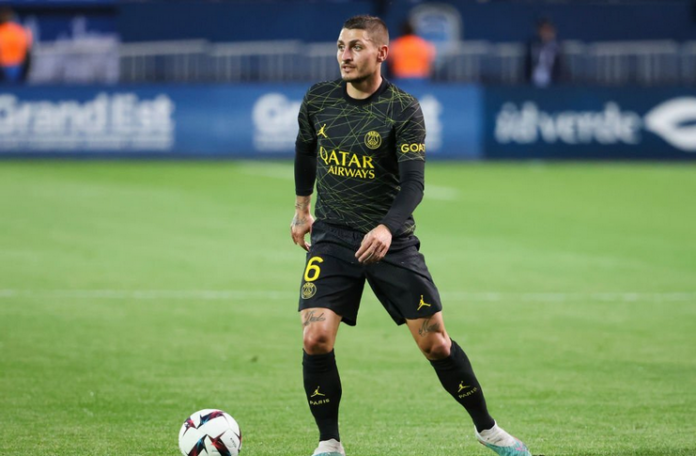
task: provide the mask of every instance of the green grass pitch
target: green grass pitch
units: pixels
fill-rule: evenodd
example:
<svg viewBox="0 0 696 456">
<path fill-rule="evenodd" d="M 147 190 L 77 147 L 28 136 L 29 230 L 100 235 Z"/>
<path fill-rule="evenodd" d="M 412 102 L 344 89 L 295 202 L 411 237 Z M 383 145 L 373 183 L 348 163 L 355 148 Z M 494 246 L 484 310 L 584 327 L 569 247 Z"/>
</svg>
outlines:
<svg viewBox="0 0 696 456">
<path fill-rule="evenodd" d="M 305 255 L 288 236 L 294 198 L 291 163 L 266 162 L 144 163 L 98 162 L 0 162 L 0 455 L 177 456 L 177 432 L 186 416 L 202 408 L 222 408 L 238 419 L 244 432 L 244 456 L 309 456 L 318 436 L 301 385 L 301 323 L 295 309 Z M 426 171 L 426 198 L 415 214 L 423 252 L 443 296 L 448 331 L 468 353 L 487 396 L 490 411 L 502 426 L 525 441 L 536 455 L 686 456 L 696 454 L 696 169 L 692 164 L 468 164 L 431 162 Z M 484 456 L 490 452 L 475 441 L 468 416 L 442 388 L 405 328 L 395 326 L 367 288 L 357 327 L 340 329 L 336 352 L 344 388 L 341 415 L 342 438 L 350 456 Z"/>
</svg>

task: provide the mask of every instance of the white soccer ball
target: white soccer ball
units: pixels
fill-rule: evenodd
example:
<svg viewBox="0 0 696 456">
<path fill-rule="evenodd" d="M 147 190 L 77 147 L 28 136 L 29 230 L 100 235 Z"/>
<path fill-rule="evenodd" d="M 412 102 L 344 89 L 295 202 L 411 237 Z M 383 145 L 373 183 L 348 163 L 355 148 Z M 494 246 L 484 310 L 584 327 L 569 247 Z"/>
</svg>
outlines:
<svg viewBox="0 0 696 456">
<path fill-rule="evenodd" d="M 179 448 L 184 456 L 199 456 L 203 454 L 207 456 L 238 456 L 242 446 L 242 434 L 238 423 L 228 414 L 223 411 L 215 409 L 204 409 L 193 414 L 184 421 L 179 433 Z"/>
</svg>

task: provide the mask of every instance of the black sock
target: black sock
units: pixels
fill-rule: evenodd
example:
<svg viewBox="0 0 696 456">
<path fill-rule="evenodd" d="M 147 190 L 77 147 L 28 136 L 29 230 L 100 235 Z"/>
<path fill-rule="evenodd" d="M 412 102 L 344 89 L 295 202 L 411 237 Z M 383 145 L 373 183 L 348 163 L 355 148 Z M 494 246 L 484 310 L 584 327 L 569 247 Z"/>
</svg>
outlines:
<svg viewBox="0 0 696 456">
<path fill-rule="evenodd" d="M 303 358 L 303 369 L 304 385 L 310 409 L 314 417 L 320 433 L 320 440 L 336 439 L 340 441 L 338 426 L 338 419 L 339 405 L 342 393 L 341 383 L 335 360 L 334 350 L 329 353 L 317 355 L 308 355 L 305 351 Z"/>
<path fill-rule="evenodd" d="M 495 421 L 488 413 L 484 396 L 479 383 L 474 373 L 469 359 L 456 342 L 452 340 L 450 356 L 441 360 L 430 360 L 431 364 L 434 368 L 443 386 L 469 413 L 475 425 L 478 432 L 491 428 L 495 425 Z"/>
</svg>

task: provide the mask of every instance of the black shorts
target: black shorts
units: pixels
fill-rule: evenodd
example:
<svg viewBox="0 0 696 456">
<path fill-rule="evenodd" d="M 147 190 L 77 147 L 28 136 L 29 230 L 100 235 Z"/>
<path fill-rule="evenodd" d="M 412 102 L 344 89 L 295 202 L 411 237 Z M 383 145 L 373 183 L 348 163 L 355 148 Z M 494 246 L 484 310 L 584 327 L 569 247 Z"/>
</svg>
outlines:
<svg viewBox="0 0 696 456">
<path fill-rule="evenodd" d="M 327 308 L 341 316 L 344 323 L 355 326 L 363 289 L 366 280 L 379 300 L 396 323 L 401 325 L 408 319 L 416 319 L 430 316 L 442 310 L 439 293 L 426 266 L 423 255 L 419 253 L 419 240 L 412 235 L 394 240 L 389 251 L 383 260 L 378 263 L 363 265 L 354 257 L 364 236 L 358 232 L 344 229 L 320 222 L 315 222 L 312 232 L 312 246 L 308 252 L 300 291 L 299 310 L 310 308 Z"/>
</svg>

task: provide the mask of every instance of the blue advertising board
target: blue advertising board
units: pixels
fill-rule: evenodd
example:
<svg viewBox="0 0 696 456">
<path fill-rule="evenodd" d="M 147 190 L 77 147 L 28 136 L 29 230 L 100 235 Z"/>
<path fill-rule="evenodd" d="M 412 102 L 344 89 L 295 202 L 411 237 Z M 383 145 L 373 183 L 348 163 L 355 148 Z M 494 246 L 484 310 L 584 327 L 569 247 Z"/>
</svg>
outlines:
<svg viewBox="0 0 696 456">
<path fill-rule="evenodd" d="M 22 87 L 0 91 L 0 157 L 94 157 L 249 157 L 292 157 L 298 128 L 297 116 L 307 85 L 254 85 L 229 86 L 168 86 L 78 87 Z M 429 157 L 476 159 L 481 156 L 480 119 L 481 99 L 480 90 L 474 87 L 431 86 L 412 87 L 412 92 L 419 98 L 425 117 L 428 134 L 426 142 Z"/>
<path fill-rule="evenodd" d="M 675 88 L 587 88 L 557 87 L 545 89 L 521 88 L 492 88 L 485 90 L 485 135 L 484 146 L 487 158 L 500 159 L 692 159 L 696 158 L 696 90 Z"/>
<path fill-rule="evenodd" d="M 233 158 L 292 157 L 298 128 L 297 115 L 307 84 L 251 84 L 241 85 L 76 87 L 57 87 L 29 86 L 0 90 L 0 157 L 145 157 L 178 158 L 212 157 Z M 537 89 L 518 87 L 509 88 L 421 84 L 403 87 L 419 99 L 427 127 L 426 149 L 429 159 L 604 159 L 696 159 L 696 90 L 673 88 L 566 88 Z"/>
</svg>

